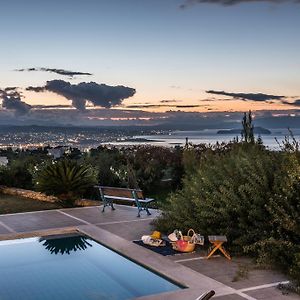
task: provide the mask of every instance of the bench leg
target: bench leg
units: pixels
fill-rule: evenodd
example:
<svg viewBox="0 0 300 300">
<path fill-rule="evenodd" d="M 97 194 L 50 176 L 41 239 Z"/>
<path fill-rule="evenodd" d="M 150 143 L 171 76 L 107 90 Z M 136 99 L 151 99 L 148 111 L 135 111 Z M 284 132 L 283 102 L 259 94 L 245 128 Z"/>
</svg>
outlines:
<svg viewBox="0 0 300 300">
<path fill-rule="evenodd" d="M 146 211 L 148 216 L 151 215 L 151 214 L 147 207 L 143 208 L 138 208 L 138 213 L 137 217 L 140 217 L 140 214 L 142 210 L 145 210 Z"/>
<path fill-rule="evenodd" d="M 105 207 L 108 205 L 106 200 L 104 198 L 103 202 L 102 213 L 106 212 L 105 211 Z"/>
<path fill-rule="evenodd" d="M 105 207 L 108 206 L 110 206 L 112 210 L 115 210 L 115 208 L 113 204 L 113 201 L 111 200 L 106 200 L 105 197 L 103 201 L 103 205 L 102 212 L 106 211 L 105 210 Z"/>
<path fill-rule="evenodd" d="M 151 215 L 151 214 L 148 208 L 148 205 L 146 205 L 145 208 L 146 211 L 148 216 Z"/>
<path fill-rule="evenodd" d="M 113 206 L 113 202 L 111 202 L 111 209 L 114 210 L 115 210 L 115 207 Z"/>
<path fill-rule="evenodd" d="M 149 202 L 145 203 L 141 203 L 137 197 L 135 195 L 135 199 L 136 205 L 138 209 L 138 213 L 137 217 L 141 217 L 140 216 L 141 211 L 145 210 L 148 216 L 152 214 L 150 212 L 148 206 L 151 203 Z"/>
<path fill-rule="evenodd" d="M 142 209 L 142 208 L 139 202 L 136 200 L 136 203 L 135 203 L 138 210 L 138 213 L 137 217 L 140 217 L 140 213 Z"/>
</svg>

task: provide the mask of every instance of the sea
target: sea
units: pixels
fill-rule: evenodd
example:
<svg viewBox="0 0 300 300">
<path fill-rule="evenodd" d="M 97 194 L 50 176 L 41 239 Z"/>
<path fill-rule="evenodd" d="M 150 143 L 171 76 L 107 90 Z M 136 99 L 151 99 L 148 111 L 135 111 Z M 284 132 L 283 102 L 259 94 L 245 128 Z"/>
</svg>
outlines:
<svg viewBox="0 0 300 300">
<path fill-rule="evenodd" d="M 237 138 L 241 139 L 241 135 L 237 133 L 228 132 L 221 134 L 217 132 L 223 128 L 217 129 L 211 129 L 187 131 L 178 130 L 174 131 L 134 130 L 125 130 L 121 128 L 112 130 L 94 127 L 95 128 L 88 128 L 74 127 L 68 128 L 36 127 L 30 127 L 26 128 L 4 128 L 0 129 L 0 149 L 9 147 L 23 149 L 33 149 L 46 146 L 54 147 L 61 146 L 66 146 L 80 149 L 84 151 L 103 145 L 112 145 L 120 147 L 136 145 L 151 145 L 168 147 L 183 146 L 188 142 L 194 144 L 212 144 L 225 142 L 229 142 Z M 290 134 L 288 128 L 282 128 L 270 129 L 269 127 L 270 134 L 261 134 L 260 136 L 265 146 L 273 150 L 280 150 L 280 143 Z M 300 128 L 294 128 L 292 132 L 296 140 L 300 142 Z M 258 133 L 254 137 L 259 138 Z"/>
<path fill-rule="evenodd" d="M 240 135 L 232 133 L 228 134 L 218 134 L 219 129 L 205 129 L 207 130 L 191 131 L 174 131 L 167 134 L 153 135 L 140 135 L 134 136 L 129 140 L 120 141 L 111 143 L 110 144 L 122 146 L 139 145 L 152 145 L 168 147 L 180 146 L 184 146 L 187 141 L 193 144 L 199 144 L 203 143 L 208 144 L 212 144 L 226 142 L 230 142 L 236 138 L 241 139 Z M 272 150 L 280 150 L 282 143 L 287 136 L 291 139 L 290 131 L 286 128 L 270 130 L 272 134 L 261 134 L 260 136 L 264 145 L 268 148 Z M 300 142 L 300 128 L 292 129 L 292 133 L 295 139 Z M 255 137 L 257 138 L 260 137 L 256 133 Z"/>
</svg>

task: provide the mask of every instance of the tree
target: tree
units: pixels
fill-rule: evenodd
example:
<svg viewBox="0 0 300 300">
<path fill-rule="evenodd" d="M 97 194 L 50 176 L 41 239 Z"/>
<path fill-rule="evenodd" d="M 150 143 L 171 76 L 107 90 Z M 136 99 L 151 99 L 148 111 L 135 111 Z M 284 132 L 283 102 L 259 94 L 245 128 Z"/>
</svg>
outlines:
<svg viewBox="0 0 300 300">
<path fill-rule="evenodd" d="M 242 130 L 242 137 L 246 143 L 253 143 L 255 142 L 254 135 L 254 127 L 252 123 L 252 113 L 250 110 L 248 113 L 244 113 L 244 116 L 242 122 L 243 129 Z"/>
</svg>

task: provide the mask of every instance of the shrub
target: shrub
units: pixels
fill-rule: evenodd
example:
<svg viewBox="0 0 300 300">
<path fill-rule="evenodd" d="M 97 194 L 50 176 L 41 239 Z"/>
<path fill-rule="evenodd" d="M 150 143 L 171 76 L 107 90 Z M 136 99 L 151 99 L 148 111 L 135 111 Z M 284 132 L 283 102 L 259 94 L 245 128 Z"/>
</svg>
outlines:
<svg viewBox="0 0 300 300">
<path fill-rule="evenodd" d="M 139 146 L 134 149 L 134 151 L 128 152 L 126 153 L 127 165 L 127 173 L 130 178 L 126 179 L 140 188 L 149 193 L 156 186 L 160 184 L 162 179 L 167 177 L 173 179 L 175 185 L 179 184 L 180 180 L 181 153 L 175 150 L 161 147 L 151 146 Z"/>
<path fill-rule="evenodd" d="M 68 160 L 62 160 L 56 161 L 47 164 L 35 173 L 34 178 L 35 185 L 38 190 L 46 193 L 46 194 L 58 196 L 64 206 L 70 206 L 74 205 L 74 201 L 83 194 L 86 190 L 92 186 L 97 183 L 97 173 L 91 166 L 87 165 L 81 165 L 74 161 Z"/>
<path fill-rule="evenodd" d="M 8 165 L 1 167 L 0 174 L 0 184 L 5 185 L 10 187 L 14 187 L 26 189 L 33 189 L 32 179 L 32 175 L 31 170 L 35 164 L 40 163 L 44 158 L 37 154 L 32 155 L 28 153 L 16 153 L 16 157 L 11 158 Z"/>
<path fill-rule="evenodd" d="M 120 186 L 120 181 L 118 177 L 115 173 L 115 169 L 116 169 L 122 165 L 120 154 L 116 151 L 100 147 L 99 149 L 95 149 L 90 151 L 84 158 L 82 162 L 84 164 L 92 165 L 96 169 L 98 170 L 98 176 L 97 180 L 100 185 L 109 186 Z"/>
<path fill-rule="evenodd" d="M 300 179 L 300 166 L 296 153 L 282 153 L 281 158 L 280 167 L 274 175 L 275 179 L 274 181 L 273 192 L 270 198 L 267 208 L 270 215 L 270 221 L 272 224 L 272 230 L 270 233 L 271 239 L 262 240 L 248 248 L 253 251 L 255 251 L 259 262 L 265 264 L 271 264 L 288 273 L 297 280 L 297 282 L 300 286 Z"/>
<path fill-rule="evenodd" d="M 156 225 L 159 230 L 169 232 L 177 228 L 184 230 L 192 228 L 205 235 L 216 234 L 227 235 L 231 250 L 241 253 L 249 253 L 255 256 L 260 264 L 275 266 L 288 273 L 300 286 L 300 166 L 298 153 L 276 152 L 271 152 L 256 144 L 246 143 L 238 143 L 222 152 L 210 151 L 203 152 L 201 156 L 190 154 L 184 156 L 187 167 L 187 173 L 183 182 L 183 188 L 170 196 L 166 204 L 163 208 L 162 216 L 156 221 Z"/>
<path fill-rule="evenodd" d="M 187 174 L 183 182 L 183 189 L 171 196 L 163 213 L 162 217 L 158 222 L 158 226 L 162 229 L 167 229 L 171 230 L 175 228 L 187 229 L 190 227 L 194 228 L 206 235 L 211 234 L 224 234 L 228 236 L 229 240 L 233 241 L 232 246 L 240 250 L 245 246 L 255 242 L 262 236 L 267 234 L 268 229 L 265 223 L 267 211 L 265 206 L 273 179 L 273 168 L 274 158 L 267 152 L 262 150 L 255 145 L 244 144 L 240 144 L 227 153 L 215 154 L 210 151 L 202 156 L 196 169 L 190 168 L 193 172 Z"/>
</svg>

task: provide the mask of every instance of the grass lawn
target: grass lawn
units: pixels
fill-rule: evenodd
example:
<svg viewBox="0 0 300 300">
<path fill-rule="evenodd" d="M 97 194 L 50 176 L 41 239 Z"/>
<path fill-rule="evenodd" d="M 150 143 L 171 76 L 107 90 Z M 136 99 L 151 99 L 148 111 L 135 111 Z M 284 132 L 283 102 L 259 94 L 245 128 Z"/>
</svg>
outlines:
<svg viewBox="0 0 300 300">
<path fill-rule="evenodd" d="M 27 198 L 16 196 L 0 194 L 0 214 L 18 213 L 23 212 L 36 211 L 41 210 L 56 209 L 61 207 L 58 204 L 45 202 L 34 200 Z"/>
</svg>

